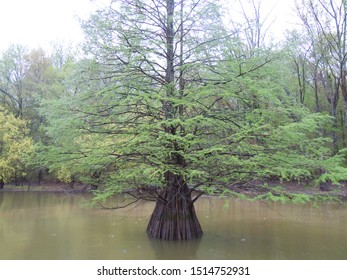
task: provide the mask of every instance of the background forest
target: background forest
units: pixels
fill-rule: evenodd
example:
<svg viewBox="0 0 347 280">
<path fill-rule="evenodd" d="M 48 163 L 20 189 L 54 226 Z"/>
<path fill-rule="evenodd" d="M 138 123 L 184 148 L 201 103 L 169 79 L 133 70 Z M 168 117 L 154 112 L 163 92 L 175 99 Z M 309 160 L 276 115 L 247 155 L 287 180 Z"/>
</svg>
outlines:
<svg viewBox="0 0 347 280">
<path fill-rule="evenodd" d="M 224 10 L 222 1 L 130 1 L 114 1 L 82 23 L 86 42 L 77 49 L 57 44 L 48 51 L 13 44 L 0 55 L 0 189 L 6 184 L 57 182 L 69 184 L 82 183 L 99 190 L 99 198 L 103 199 L 116 193 L 144 190 L 151 190 L 145 198 L 160 197 L 158 190 L 171 184 L 196 190 L 199 195 L 203 193 L 238 193 L 260 185 L 273 194 L 267 182 L 298 182 L 313 188 L 347 180 L 347 66 L 347 2 L 343 0 L 296 1 L 296 10 L 298 25 L 297 30 L 282 30 L 286 38 L 280 42 L 272 37 L 269 16 L 261 14 L 261 1 L 249 0 L 240 2 L 244 11 L 234 18 Z"/>
</svg>

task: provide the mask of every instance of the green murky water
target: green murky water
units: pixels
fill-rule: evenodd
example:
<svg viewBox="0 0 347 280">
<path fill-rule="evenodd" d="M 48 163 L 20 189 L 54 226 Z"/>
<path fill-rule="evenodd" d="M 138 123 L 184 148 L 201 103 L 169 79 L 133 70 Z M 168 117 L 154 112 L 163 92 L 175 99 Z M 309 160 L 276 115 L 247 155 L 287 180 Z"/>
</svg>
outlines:
<svg viewBox="0 0 347 280">
<path fill-rule="evenodd" d="M 272 203 L 238 201 L 230 200 L 227 208 L 225 200 L 217 198 L 201 198 L 196 205 L 196 210 L 204 231 L 204 235 L 201 240 L 184 242 L 166 242 L 149 239 L 144 231 L 154 206 L 154 203 L 143 203 L 131 208 L 109 211 L 105 210 L 80 208 L 84 198 L 82 195 L 70 195 L 42 192 L 0 192 L 0 259 L 18 260 L 16 259 L 40 259 L 132 259 L 239 259 L 347 259 L 347 204 L 322 204 L 317 207 L 306 205 L 287 205 Z"/>
</svg>

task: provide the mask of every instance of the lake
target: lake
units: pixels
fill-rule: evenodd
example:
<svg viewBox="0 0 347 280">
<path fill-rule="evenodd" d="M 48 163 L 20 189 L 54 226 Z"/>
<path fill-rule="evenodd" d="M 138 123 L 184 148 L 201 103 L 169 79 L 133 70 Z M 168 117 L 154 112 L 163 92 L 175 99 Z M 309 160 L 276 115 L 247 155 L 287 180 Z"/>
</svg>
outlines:
<svg viewBox="0 0 347 280">
<path fill-rule="evenodd" d="M 41 259 L 46 260 L 95 260 L 118 259 L 129 260 L 164 259 L 202 259 L 206 260 L 247 259 L 273 259 L 277 260 L 295 259 L 347 259 L 347 203 L 323 203 L 316 205 L 283 204 L 259 201 L 255 202 L 216 198 L 200 198 L 196 205 L 196 211 L 204 232 L 202 239 L 191 241 L 178 241 L 172 242 L 149 239 L 145 231 L 154 206 L 152 202 L 143 202 L 125 209 L 113 210 L 97 209 L 82 207 L 89 196 L 44 192 L 0 192 L 0 259 L 17 260 Z"/>
</svg>

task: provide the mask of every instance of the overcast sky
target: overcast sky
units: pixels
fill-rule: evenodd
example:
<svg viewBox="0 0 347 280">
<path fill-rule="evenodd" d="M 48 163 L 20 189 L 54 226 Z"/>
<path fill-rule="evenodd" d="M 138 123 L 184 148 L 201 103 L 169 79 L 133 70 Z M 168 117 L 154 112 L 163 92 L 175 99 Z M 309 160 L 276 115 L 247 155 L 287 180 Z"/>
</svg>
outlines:
<svg viewBox="0 0 347 280">
<path fill-rule="evenodd" d="M 62 41 L 67 43 L 71 41 L 75 42 L 82 39 L 82 34 L 77 17 L 86 18 L 92 10 L 101 5 L 102 1 L 98 0 L 94 1 L 88 0 L 0 0 L 0 50 L 6 49 L 10 43 L 22 44 L 34 48 L 40 46 L 44 48 L 48 47 L 51 42 Z"/>
<path fill-rule="evenodd" d="M 87 18 L 92 11 L 110 1 L 111 0 L 0 0 L 0 51 L 5 50 L 11 43 L 20 44 L 33 48 L 39 47 L 48 48 L 51 42 L 62 41 L 67 44 L 71 42 L 75 43 L 82 40 L 83 36 L 77 18 Z M 274 27 L 279 33 L 285 29 L 283 22 L 285 18 L 290 12 L 288 8 L 288 3 L 293 3 L 295 0 L 262 0 L 265 10 L 276 5 L 274 13 L 277 17 L 278 21 Z M 234 0 L 227 0 L 226 2 L 231 5 Z"/>
</svg>

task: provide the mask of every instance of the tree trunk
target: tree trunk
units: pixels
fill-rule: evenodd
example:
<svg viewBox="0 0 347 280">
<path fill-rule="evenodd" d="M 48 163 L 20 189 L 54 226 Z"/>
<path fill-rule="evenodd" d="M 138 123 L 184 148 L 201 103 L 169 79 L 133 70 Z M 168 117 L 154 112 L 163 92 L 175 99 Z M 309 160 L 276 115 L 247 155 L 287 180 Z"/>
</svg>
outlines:
<svg viewBox="0 0 347 280">
<path fill-rule="evenodd" d="M 165 172 L 166 188 L 158 194 L 156 205 L 147 228 L 147 232 L 150 237 L 165 240 L 186 240 L 199 238 L 202 234 L 202 230 L 194 209 L 194 202 L 191 197 L 191 192 L 182 175 L 177 175 L 170 171 Z M 177 88 L 175 84 L 175 46 L 174 41 L 175 35 L 174 24 L 175 0 L 166 0 L 166 11 L 167 13 L 165 34 L 166 38 L 166 96 L 168 99 L 163 102 L 163 110 L 166 120 L 174 118 L 176 113 L 175 107 L 169 99 L 175 95 Z M 168 164 L 184 168 L 185 164 L 184 158 L 179 153 L 180 149 L 176 142 L 174 141 L 166 147 L 175 151 L 168 155 Z M 176 127 L 170 126 L 163 128 L 168 135 L 176 135 Z M 183 72 L 181 72 L 178 95 L 183 95 L 184 88 L 183 79 Z M 183 63 L 183 52 L 180 57 L 180 63 Z M 183 42 L 181 41 L 180 49 L 183 51 Z M 183 110 L 180 106 L 179 113 Z M 183 3 L 181 3 L 181 9 L 183 9 Z M 181 21 L 183 20 L 181 14 Z"/>
<path fill-rule="evenodd" d="M 345 108 L 345 114 L 347 114 L 347 91 L 346 76 L 347 78 L 346 70 L 342 69 L 344 70 L 341 70 L 341 90 L 344 102 Z M 347 129 L 347 118 L 345 118 L 345 126 Z"/>
<path fill-rule="evenodd" d="M 338 151 L 338 139 L 337 137 L 338 123 L 337 108 L 338 107 L 333 104 L 332 103 L 331 112 L 331 116 L 333 117 L 333 121 L 332 128 L 333 128 L 330 133 L 332 141 L 333 151 L 333 152 L 335 155 Z"/>
<path fill-rule="evenodd" d="M 346 103 L 346 107 L 345 111 L 341 110 L 339 112 L 340 118 L 340 122 L 342 142 L 342 146 L 345 147 L 347 146 L 346 138 L 346 134 L 347 118 L 347 105 Z"/>
<path fill-rule="evenodd" d="M 5 184 L 4 185 L 4 181 L 0 180 L 0 189 L 3 189 Z"/>
<path fill-rule="evenodd" d="M 316 75 L 316 73 L 314 79 L 314 83 L 315 99 L 315 112 L 317 113 L 321 112 L 319 98 L 318 85 Z"/>
<path fill-rule="evenodd" d="M 161 192 L 157 200 L 156 205 L 147 228 L 148 237 L 166 240 L 185 240 L 196 239 L 202 236 L 203 233 L 195 212 L 194 205 L 191 196 L 191 192 L 189 189 L 187 184 L 183 182 L 182 177 L 171 173 L 167 174 L 169 185 L 166 189 Z"/>
</svg>

